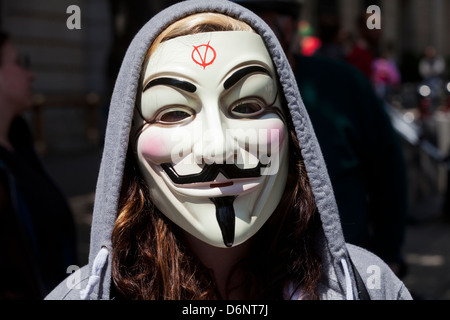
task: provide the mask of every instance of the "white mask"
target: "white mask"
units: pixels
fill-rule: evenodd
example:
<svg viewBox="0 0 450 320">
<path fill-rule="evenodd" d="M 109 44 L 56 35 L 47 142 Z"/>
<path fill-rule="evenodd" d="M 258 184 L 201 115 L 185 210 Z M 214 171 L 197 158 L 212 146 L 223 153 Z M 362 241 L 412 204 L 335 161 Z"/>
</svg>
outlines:
<svg viewBox="0 0 450 320">
<path fill-rule="evenodd" d="M 150 189 L 152 201 L 163 214 L 187 232 L 210 245 L 221 247 L 241 244 L 255 234 L 272 214 L 279 202 L 284 191 L 288 169 L 288 136 L 282 113 L 277 84 L 277 76 L 270 57 L 261 37 L 255 33 L 242 31 L 212 32 L 177 37 L 161 43 L 152 54 L 146 66 L 142 84 L 142 95 L 138 97 L 140 104 L 135 113 L 132 137 L 137 137 L 134 143 L 140 169 Z"/>
</svg>

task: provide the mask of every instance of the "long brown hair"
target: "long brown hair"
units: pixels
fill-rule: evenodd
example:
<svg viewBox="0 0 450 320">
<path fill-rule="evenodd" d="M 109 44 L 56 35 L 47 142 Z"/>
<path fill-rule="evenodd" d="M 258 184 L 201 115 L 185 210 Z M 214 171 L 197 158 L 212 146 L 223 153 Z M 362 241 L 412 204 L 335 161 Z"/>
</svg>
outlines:
<svg viewBox="0 0 450 320">
<path fill-rule="evenodd" d="M 113 255 L 112 260 L 112 274 L 116 295 L 128 299 L 208 299 L 227 298 L 219 296 L 212 274 L 189 249 L 178 226 L 169 221 L 151 202 L 151 194 L 139 171 L 132 149 L 128 149 L 118 211 L 118 216 L 112 234 Z M 320 221 L 313 195 L 303 163 L 292 121 L 287 116 L 289 136 L 289 173 L 284 194 L 278 206 L 270 218 L 254 237 L 256 245 L 245 259 L 238 263 L 239 267 L 244 270 L 246 281 L 238 287 L 247 288 L 247 299 L 282 299 L 285 286 L 290 282 L 302 287 L 303 298 L 318 299 L 317 286 L 320 277 L 321 263 L 315 245 L 316 235 L 319 229 Z M 184 21 L 176 23 L 153 43 L 160 42 L 176 36 L 198 32 L 214 31 L 241 30 L 249 26 L 241 22 L 220 14 L 205 14 L 203 21 L 202 14 L 192 16 L 196 22 L 189 24 Z M 216 16 L 226 17 L 227 24 L 220 22 Z M 188 24 L 196 29 L 186 28 Z M 228 288 L 230 292 L 237 288 Z"/>
</svg>

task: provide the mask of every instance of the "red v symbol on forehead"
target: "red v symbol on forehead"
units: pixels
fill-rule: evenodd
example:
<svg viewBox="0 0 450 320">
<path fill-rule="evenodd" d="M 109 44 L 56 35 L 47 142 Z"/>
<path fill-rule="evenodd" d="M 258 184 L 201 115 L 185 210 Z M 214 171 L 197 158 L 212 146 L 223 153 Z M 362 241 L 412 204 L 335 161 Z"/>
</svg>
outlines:
<svg viewBox="0 0 450 320">
<path fill-rule="evenodd" d="M 192 60 L 197 64 L 203 67 L 203 69 L 212 64 L 216 58 L 216 52 L 214 48 L 209 44 L 209 40 L 208 43 L 197 46 L 192 46 L 195 48 L 192 52 Z M 203 55 L 202 53 L 203 50 Z"/>
</svg>

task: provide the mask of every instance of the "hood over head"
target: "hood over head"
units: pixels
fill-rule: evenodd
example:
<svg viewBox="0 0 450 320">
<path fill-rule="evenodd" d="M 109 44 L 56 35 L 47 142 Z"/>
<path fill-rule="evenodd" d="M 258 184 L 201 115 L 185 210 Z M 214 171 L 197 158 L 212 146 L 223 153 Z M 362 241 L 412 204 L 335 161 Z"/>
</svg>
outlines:
<svg viewBox="0 0 450 320">
<path fill-rule="evenodd" d="M 342 292 L 346 292 L 347 298 L 351 298 L 356 290 L 354 282 L 350 283 L 348 279 L 353 278 L 353 270 L 348 268 L 349 258 L 341 228 L 338 211 L 331 184 L 318 142 L 304 105 L 294 76 L 284 52 L 273 32 L 262 19 L 248 10 L 232 2 L 220 0 L 191 0 L 178 3 L 157 14 L 140 30 L 131 43 L 121 66 L 111 101 L 104 148 L 97 185 L 92 226 L 89 259 L 89 268 L 94 274 L 87 287 L 82 294 L 86 297 L 94 290 L 100 299 L 109 299 L 111 279 L 111 235 L 117 214 L 118 202 L 129 140 L 142 67 L 148 49 L 157 36 L 170 24 L 189 15 L 205 12 L 215 12 L 224 14 L 247 23 L 261 36 L 272 59 L 286 103 L 287 109 L 283 111 L 290 116 L 295 129 L 309 180 L 321 219 L 323 231 L 320 244 L 322 250 L 324 274 L 334 274 Z"/>
</svg>

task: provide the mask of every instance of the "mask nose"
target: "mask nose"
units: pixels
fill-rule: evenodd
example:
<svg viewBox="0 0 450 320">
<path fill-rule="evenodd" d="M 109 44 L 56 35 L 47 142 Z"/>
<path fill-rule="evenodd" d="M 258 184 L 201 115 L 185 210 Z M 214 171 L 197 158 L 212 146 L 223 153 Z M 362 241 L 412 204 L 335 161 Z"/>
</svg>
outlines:
<svg viewBox="0 0 450 320">
<path fill-rule="evenodd" d="M 214 163 L 219 164 L 232 163 L 235 157 L 236 149 L 233 139 L 227 138 L 227 126 L 222 112 L 217 104 L 211 104 L 204 108 L 202 116 L 202 125 L 199 134 L 200 136 L 194 146 L 193 150 L 197 163 L 203 163 L 210 164 Z"/>
</svg>

